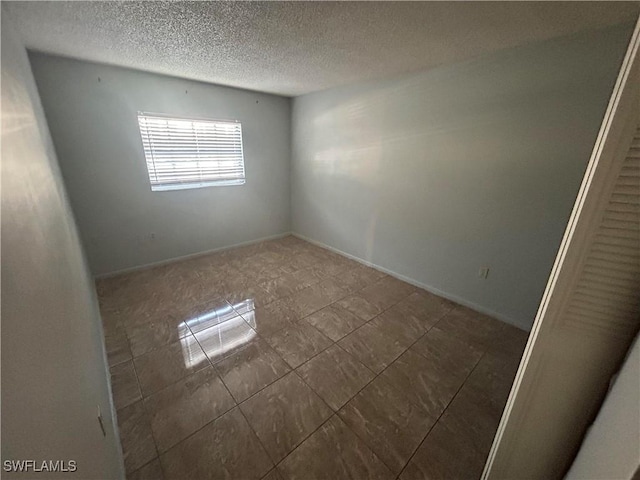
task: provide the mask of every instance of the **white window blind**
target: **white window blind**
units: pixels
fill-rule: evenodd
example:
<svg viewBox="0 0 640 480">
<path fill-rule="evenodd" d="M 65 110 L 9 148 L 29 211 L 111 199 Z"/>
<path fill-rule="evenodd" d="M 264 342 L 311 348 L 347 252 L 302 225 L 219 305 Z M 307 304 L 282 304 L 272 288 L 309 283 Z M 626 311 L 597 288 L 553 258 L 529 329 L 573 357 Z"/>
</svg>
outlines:
<svg viewBox="0 0 640 480">
<path fill-rule="evenodd" d="M 178 118 L 155 114 L 139 113 L 138 119 L 151 187 L 153 191 L 193 188 L 220 185 L 237 185 L 245 183 L 244 162 L 242 144 L 242 131 L 240 122 Z"/>
</svg>

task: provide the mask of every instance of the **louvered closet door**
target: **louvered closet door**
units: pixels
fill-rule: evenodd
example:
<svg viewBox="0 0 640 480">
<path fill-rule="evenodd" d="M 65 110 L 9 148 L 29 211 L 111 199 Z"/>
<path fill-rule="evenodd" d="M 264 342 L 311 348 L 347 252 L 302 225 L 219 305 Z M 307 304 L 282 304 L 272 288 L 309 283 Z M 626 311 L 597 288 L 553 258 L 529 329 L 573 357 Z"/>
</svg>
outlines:
<svg viewBox="0 0 640 480">
<path fill-rule="evenodd" d="M 607 334 L 626 337 L 637 329 L 640 316 L 640 126 L 636 131 L 627 155 L 621 167 L 612 193 L 591 246 L 576 288 L 571 298 L 565 319 L 567 326 L 595 329 Z"/>
<path fill-rule="evenodd" d="M 640 326 L 640 128 L 640 19 L 632 36 L 605 114 L 552 271 L 540 304 L 539 310 L 483 475 L 483 480 L 500 480 L 506 478 L 540 478 L 559 479 L 564 477 L 585 434 L 596 415 L 610 382 Z"/>
</svg>

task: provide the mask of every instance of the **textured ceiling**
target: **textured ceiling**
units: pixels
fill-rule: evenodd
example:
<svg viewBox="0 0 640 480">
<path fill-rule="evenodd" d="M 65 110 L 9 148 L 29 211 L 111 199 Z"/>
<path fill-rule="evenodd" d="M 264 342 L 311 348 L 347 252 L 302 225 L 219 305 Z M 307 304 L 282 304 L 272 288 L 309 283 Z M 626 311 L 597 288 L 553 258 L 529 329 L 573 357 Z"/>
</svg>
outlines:
<svg viewBox="0 0 640 480">
<path fill-rule="evenodd" d="M 18 30 L 22 32 L 28 47 L 40 51 L 215 83 L 292 96 L 345 84 L 386 77 L 464 60 L 484 53 L 585 30 L 634 20 L 638 10 L 638 2 L 242 2 L 3 2 Z"/>
</svg>

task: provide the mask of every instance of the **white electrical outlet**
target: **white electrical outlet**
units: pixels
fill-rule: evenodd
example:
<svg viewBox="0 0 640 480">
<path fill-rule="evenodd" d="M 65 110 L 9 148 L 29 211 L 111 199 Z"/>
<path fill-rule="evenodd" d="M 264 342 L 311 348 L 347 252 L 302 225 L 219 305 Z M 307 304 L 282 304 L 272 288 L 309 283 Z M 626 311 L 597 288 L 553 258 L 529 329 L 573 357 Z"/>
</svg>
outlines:
<svg viewBox="0 0 640 480">
<path fill-rule="evenodd" d="M 489 274 L 489 267 L 481 267 L 478 273 L 478 277 L 482 279 L 487 279 Z"/>
</svg>

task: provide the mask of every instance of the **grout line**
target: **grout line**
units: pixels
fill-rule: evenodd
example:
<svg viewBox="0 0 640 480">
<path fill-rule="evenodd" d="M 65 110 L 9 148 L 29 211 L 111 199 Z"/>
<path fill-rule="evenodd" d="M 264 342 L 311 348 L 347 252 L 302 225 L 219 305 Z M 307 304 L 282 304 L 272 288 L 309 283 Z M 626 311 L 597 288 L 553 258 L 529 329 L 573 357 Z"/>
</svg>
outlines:
<svg viewBox="0 0 640 480">
<path fill-rule="evenodd" d="M 221 376 L 220 378 L 223 384 L 236 403 L 236 407 L 240 413 L 263 449 L 269 459 L 273 465 L 273 468 L 275 468 L 275 463 L 271 457 L 271 455 L 260 438 L 255 430 L 240 407 L 240 403 L 237 403 L 236 399 L 231 393 Z M 241 403 L 243 403 L 251 397 L 249 397 Z M 284 375 L 278 379 L 285 377 Z M 272 382 L 270 385 L 276 382 Z"/>
<path fill-rule="evenodd" d="M 153 441 L 156 454 L 154 458 L 159 460 L 160 455 L 159 450 L 157 445 L 157 441 L 154 434 L 151 422 L 151 418 L 146 406 L 145 399 L 139 379 L 137 369 L 134 362 L 132 357 L 131 361 L 140 393 L 140 400 L 144 413 L 146 422 L 147 421 L 151 435 Z M 162 471 L 162 465 L 161 468 Z"/>
<path fill-rule="evenodd" d="M 296 450 L 312 435 L 335 416 L 344 422 L 340 417 L 339 413 L 346 405 L 369 385 L 379 377 L 405 353 L 411 349 L 414 345 L 427 335 L 430 330 L 437 325 L 452 311 L 457 307 L 454 301 L 454 305 L 438 318 L 436 322 L 428 328 L 413 342 L 378 373 L 374 371 L 367 365 L 363 363 L 356 357 L 344 349 L 339 343 L 345 338 L 382 315 L 400 303 L 417 290 L 413 290 L 408 294 L 392 304 L 336 341 L 334 341 L 308 322 L 305 323 L 310 326 L 324 337 L 330 340 L 331 344 L 315 354 L 293 369 L 284 359 L 266 340 L 267 336 L 256 332 L 261 341 L 264 341 L 267 345 L 288 367 L 289 371 L 274 381 L 261 388 L 239 403 L 231 393 L 216 367 L 216 364 L 235 355 L 244 349 L 244 347 L 230 355 L 214 363 L 209 357 L 193 332 L 190 326 L 185 322 L 188 332 L 196 341 L 198 345 L 205 355 L 209 364 L 214 370 L 224 387 L 231 397 L 234 402 L 234 407 L 224 412 L 214 418 L 168 449 L 163 455 L 201 430 L 211 423 L 230 412 L 234 408 L 238 409 L 267 454 L 274 466 L 270 471 L 274 469 L 293 453 Z M 283 378 L 293 372 L 331 411 L 331 415 L 313 431 L 302 439 L 285 457 L 278 462 L 274 462 L 269 453 L 239 406 L 242 404 Z M 372 379 L 368 382 L 346 401 L 338 410 L 334 411 L 314 389 L 298 374 L 297 369 L 308 363 L 334 345 L 335 345 L 349 355 L 356 361 L 361 364 L 370 371 L 373 375 Z M 386 277 L 383 276 L 353 290 L 348 287 L 348 291 L 345 292 L 344 288 L 340 287 L 345 294 L 327 304 L 300 318 L 277 330 L 270 332 L 268 336 L 271 336 L 290 326 L 303 322 L 310 316 L 337 303 L 347 297 L 359 294 L 364 289 L 379 282 Z M 311 284 L 297 290 L 288 296 L 280 297 L 276 297 L 272 300 L 256 308 L 264 307 L 276 301 L 284 300 L 287 305 L 287 300 L 302 292 L 311 288 L 327 280 L 337 281 L 341 280 L 340 276 L 355 268 L 349 267 L 333 275 L 327 275 Z M 486 352 L 483 352 L 483 354 L 466 377 L 461 385 L 442 412 L 438 418 L 431 427 L 425 436 L 406 463 L 398 476 L 402 473 L 433 428 L 438 422 L 460 390 L 464 385 L 471 374 L 480 362 Z M 140 401 L 142 402 L 145 413 L 148 419 L 148 413 L 145 406 L 144 400 L 155 394 L 160 392 L 171 386 L 176 384 L 197 373 L 202 369 L 193 372 L 175 382 L 164 387 L 160 390 L 146 397 L 142 394 L 142 390 L 135 366 L 134 359 L 143 356 L 133 357 L 133 352 L 131 359 L 141 396 Z M 285 275 L 292 275 L 300 271 L 310 270 L 318 268 L 318 264 L 324 260 L 315 258 L 318 260 L 307 266 L 288 273 L 284 273 L 275 279 L 280 278 Z M 228 300 L 229 296 L 226 292 L 222 292 L 221 299 L 229 303 L 236 314 L 241 317 L 244 322 L 252 328 L 246 319 L 243 314 L 239 314 L 233 307 L 233 303 Z M 170 342 L 160 346 L 156 347 L 143 355 L 167 346 L 175 342 Z M 352 433 L 371 449 L 367 442 L 361 438 L 345 423 Z M 160 457 L 155 436 L 153 436 L 157 456 L 152 461 Z M 243 271 L 238 268 L 233 268 L 237 274 L 243 275 Z M 125 328 L 125 336 L 131 352 L 128 335 Z M 207 328 L 212 328 L 220 324 L 217 324 Z M 252 288 L 247 285 L 247 289 Z M 271 292 L 265 291 L 271 295 Z M 302 252 L 298 255 L 305 253 L 306 252 Z M 386 464 L 380 460 L 385 466 Z"/>
<path fill-rule="evenodd" d="M 132 475 L 141 470 L 149 465 L 153 462 L 157 460 L 164 475 L 164 473 L 161 463 L 159 459 L 159 457 L 154 457 L 154 458 L 135 470 L 131 472 L 128 475 L 125 471 L 125 479 L 130 475 Z"/>
<path fill-rule="evenodd" d="M 376 378 L 380 375 L 378 374 L 377 374 L 370 369 L 367 365 L 363 364 L 364 366 L 374 374 L 374 376 L 370 382 L 369 382 L 357 392 L 352 396 L 350 398 L 338 411 L 334 411 L 330 406 L 328 406 L 322 397 L 301 377 L 300 376 L 295 370 L 306 363 L 310 361 L 321 353 L 328 349 L 329 348 L 334 345 L 336 345 L 343 350 L 344 350 L 342 347 L 335 342 L 332 341 L 332 344 L 326 348 L 316 354 L 312 357 L 311 357 L 306 361 L 295 369 L 290 367 L 288 363 L 281 357 L 275 349 L 273 349 L 267 342 L 267 346 L 272 349 L 285 364 L 290 368 L 289 372 L 288 372 L 272 382 L 271 382 L 255 392 L 241 402 L 238 402 L 237 400 L 231 393 L 219 372 L 218 371 L 216 367 L 215 369 L 215 364 L 211 363 L 211 361 L 207 355 L 207 358 L 214 369 L 221 381 L 233 400 L 235 404 L 235 406 L 225 412 L 222 413 L 199 428 L 183 439 L 178 442 L 166 451 L 162 453 L 165 454 L 179 444 L 183 442 L 189 438 L 194 435 L 199 431 L 206 427 L 206 426 L 220 418 L 222 416 L 229 412 L 234 408 L 238 408 L 240 412 L 243 416 L 247 422 L 253 433 L 255 434 L 259 441 L 261 445 L 274 465 L 274 469 L 280 463 L 291 453 L 301 445 L 308 438 L 320 428 L 329 420 L 335 415 L 337 415 L 337 412 L 342 408 L 363 389 Z M 333 414 L 329 416 L 326 421 L 322 423 L 319 427 L 301 440 L 299 444 L 298 444 L 279 462 L 274 462 L 269 453 L 253 428 L 251 424 L 247 419 L 244 413 L 240 407 L 241 404 L 244 403 L 264 390 L 272 385 L 276 382 L 283 378 L 290 373 L 295 373 L 297 377 L 301 379 L 306 386 L 317 395 L 320 399 L 329 409 L 332 413 Z M 182 381 L 186 378 L 197 373 L 202 369 L 192 373 L 169 385 L 168 385 L 162 389 L 157 391 L 150 395 L 141 399 L 143 402 L 144 398 L 146 398 L 150 397 L 150 396 L 163 390 Z M 154 435 L 154 443 L 156 447 L 156 451 L 158 454 L 156 458 L 160 458 L 160 454 L 157 448 L 156 440 Z M 366 322 L 365 323 L 365 324 L 369 322 L 386 311 L 385 309 L 384 311 L 380 313 L 380 314 Z M 402 301 L 401 299 L 399 302 L 395 303 L 391 306 L 388 308 L 391 308 Z M 417 341 L 416 342 L 425 335 L 426 335 L 426 331 Z M 307 317 L 303 317 L 303 318 L 297 321 L 298 322 L 302 321 L 303 319 Z M 362 364 L 358 359 L 354 357 L 355 360 Z M 354 356 L 348 352 L 344 351 L 349 355 Z M 227 357 L 225 358 L 228 358 L 236 354 L 234 353 L 234 354 Z M 351 432 L 352 431 L 350 427 L 347 426 Z M 395 359 L 399 358 L 402 354 L 401 354 Z M 262 340 L 266 342 L 263 337 Z M 335 303 L 340 300 L 340 299 L 335 302 L 333 303 Z M 388 367 L 385 367 L 384 371 Z M 153 429 L 152 431 L 152 437 L 153 435 Z M 409 346 L 405 351 L 408 350 Z M 403 299 L 405 298 L 407 297 L 403 297 Z M 242 317 L 243 319 L 244 321 L 244 317 Z M 198 345 L 200 345 L 199 343 L 198 341 Z M 202 368 L 206 368 L 208 367 L 204 367 Z M 146 414 L 146 410 L 145 408 L 145 412 Z M 356 436 L 355 432 L 353 432 Z M 368 446 L 368 444 L 364 443 Z M 366 285 L 365 287 L 362 288 L 366 288 Z M 356 328 L 354 331 L 357 330 Z M 239 351 L 237 352 L 236 353 L 239 353 Z M 307 315 L 308 316 L 312 314 Z M 225 359 L 220 360 L 221 361 Z M 195 334 L 194 337 L 195 339 Z M 144 406 L 144 401 L 143 404 Z"/>
<path fill-rule="evenodd" d="M 215 372 L 223 385 L 226 391 L 228 392 L 234 403 L 233 407 L 221 413 L 206 423 L 184 438 L 179 441 L 161 454 L 157 448 L 156 440 L 152 429 L 152 434 L 154 441 L 154 445 L 156 448 L 157 456 L 148 463 L 156 459 L 160 460 L 160 456 L 165 454 L 181 443 L 183 442 L 203 429 L 213 422 L 217 420 L 237 407 L 254 434 L 255 434 L 264 450 L 271 461 L 274 465 L 272 470 L 276 468 L 285 459 L 312 435 L 318 430 L 334 416 L 338 416 L 339 419 L 344 422 L 338 413 L 356 396 L 385 371 L 401 356 L 407 351 L 416 343 L 422 339 L 431 329 L 435 324 L 428 329 L 415 341 L 408 347 L 397 357 L 379 373 L 377 373 L 372 370 L 366 365 L 364 364 L 350 353 L 345 350 L 338 342 L 334 342 L 328 347 L 319 352 L 294 369 L 295 368 L 290 368 L 289 372 L 286 373 L 274 381 L 265 386 L 258 390 L 241 402 L 237 402 L 236 398 L 232 395 L 226 384 L 215 367 L 215 364 L 212 364 L 209 358 L 207 357 L 210 363 L 210 366 L 214 368 Z M 302 439 L 285 457 L 278 462 L 274 461 L 266 448 L 253 428 L 253 427 L 244 414 L 244 413 L 240 407 L 241 404 L 246 402 L 264 390 L 291 373 L 295 373 L 298 378 L 315 394 L 320 398 L 320 399 L 327 407 L 331 411 L 331 415 L 323 422 L 313 431 Z M 314 389 L 300 376 L 296 370 L 305 364 L 309 362 L 332 346 L 334 345 L 341 349 L 347 354 L 354 358 L 354 360 L 363 365 L 368 370 L 373 374 L 373 378 L 368 382 L 346 401 L 339 409 L 334 411 Z M 148 416 L 144 402 L 145 399 L 170 387 L 194 375 L 202 370 L 208 367 L 203 367 L 203 369 L 199 370 L 188 375 L 173 383 L 168 385 L 146 397 L 142 396 L 140 400 L 137 401 L 143 401 L 143 406 L 145 409 L 145 414 Z M 349 427 L 349 425 L 345 423 L 345 424 L 353 434 L 367 445 L 370 450 L 371 448 L 368 443 Z M 281 358 L 282 358 L 275 349 L 269 346 Z M 435 323 L 439 323 L 438 322 L 447 315 L 445 314 Z M 449 403 L 455 398 L 455 395 L 453 396 Z M 389 468 L 380 458 L 379 460 Z M 372 450 L 378 459 L 379 458 L 377 454 Z M 437 424 L 437 419 L 432 426 L 432 429 L 436 422 Z M 446 409 L 446 406 L 443 410 L 443 414 Z M 373 320 L 375 317 L 365 323 Z M 420 446 L 422 442 L 421 442 L 416 449 Z M 412 456 L 407 463 L 408 464 Z M 160 461 L 161 469 L 162 465 Z M 287 364 L 288 368 L 290 366 Z M 421 409 L 423 407 L 418 407 Z M 466 383 L 466 377 L 465 380 Z"/>
<path fill-rule="evenodd" d="M 335 413 L 331 407 L 325 402 L 323 398 L 314 391 L 294 369 L 292 370 L 278 379 L 276 382 L 291 374 L 295 375 L 303 384 L 309 388 L 327 408 L 329 410 L 330 414 L 319 426 L 310 433 L 301 439 L 283 458 L 275 462 L 265 447 L 265 450 L 272 461 L 274 468 L 286 458 L 290 453 L 296 449 L 306 441 L 312 434 L 332 417 Z M 249 398 L 242 402 L 243 403 L 249 400 Z M 273 385 L 275 382 L 274 382 L 269 385 Z M 247 421 L 251 427 L 250 422 Z"/>
<path fill-rule="evenodd" d="M 276 468 L 281 463 L 303 443 L 326 423 L 334 416 L 338 416 L 338 417 L 353 434 L 369 448 L 372 452 L 380 461 L 384 465 L 393 473 L 393 470 L 381 459 L 379 457 L 368 443 L 363 439 L 340 417 L 339 412 L 351 401 L 365 389 L 374 381 L 379 377 L 399 358 L 424 337 L 444 316 L 449 313 L 451 309 L 441 316 L 435 324 L 425 330 L 425 332 L 421 335 L 413 342 L 400 354 L 395 358 L 386 366 L 378 373 L 370 369 L 367 365 L 362 362 L 352 354 L 347 351 L 337 342 L 333 342 L 332 346 L 335 345 L 342 350 L 356 361 L 362 365 L 370 371 L 373 375 L 372 379 L 363 386 L 355 393 L 339 408 L 335 411 L 329 405 L 329 409 L 334 413 L 330 417 L 317 428 L 307 436 L 294 448 L 279 462 L 276 464 Z M 362 325 L 340 339 L 341 340 L 352 333 L 373 320 L 404 300 L 411 294 L 409 294 L 399 301 L 393 304 L 369 320 L 362 324 Z M 303 378 L 298 375 L 301 379 L 320 399 L 324 401 L 320 395 L 314 390 L 312 386 L 307 383 L 304 378 Z M 296 368 L 296 370 L 302 366 L 314 359 L 318 354 L 312 357 Z M 422 411 L 424 411 L 421 406 L 416 406 Z M 424 437 L 425 439 L 429 432 L 427 432 Z M 417 450 L 422 442 L 422 440 L 416 449 Z M 446 406 L 442 411 L 446 410 Z M 413 402 L 410 403 L 415 406 Z M 362 288 L 366 288 L 368 285 Z M 434 426 L 437 421 L 434 422 Z M 408 463 L 410 459 L 406 462 Z M 391 387 L 395 388 L 394 386 Z"/>
<path fill-rule="evenodd" d="M 140 400 L 139 400 L 142 404 L 145 414 L 147 418 L 154 443 L 154 445 L 156 452 L 156 457 L 149 462 L 148 463 L 156 459 L 158 460 L 163 475 L 165 474 L 164 469 L 160 460 L 161 453 L 158 448 L 158 442 L 152 426 L 150 415 L 147 409 L 145 400 L 158 393 L 162 392 L 167 389 L 183 381 L 205 369 L 209 367 L 206 366 L 193 372 L 192 372 L 178 380 L 167 385 L 159 390 L 152 393 L 146 396 L 143 394 L 138 375 L 137 370 L 135 367 L 135 362 L 131 359 L 141 396 Z M 177 442 L 172 446 L 168 449 L 161 454 L 163 455 L 165 454 L 179 444 L 187 438 L 191 436 L 191 434 L 183 439 Z M 234 408 L 237 404 L 234 399 L 229 392 L 230 396 L 234 402 L 235 406 L 228 410 L 215 417 L 212 421 L 214 421 Z M 202 347 L 191 330 L 191 329 L 185 321 L 185 325 L 201 349 Z M 209 363 L 209 365 L 219 377 L 217 370 L 214 367 L 207 355 L 205 353 L 205 357 Z M 226 390 L 226 386 L 220 378 L 222 384 Z M 170 343 L 163 345 L 163 347 L 170 344 L 176 342 L 170 342 Z M 187 337 L 186 336 L 180 337 L 182 338 Z M 208 424 L 212 422 L 207 422 Z"/>
<path fill-rule="evenodd" d="M 281 464 L 291 455 L 306 442 L 306 440 L 316 433 L 318 431 L 334 417 L 338 415 L 329 407 L 331 411 L 331 415 L 324 421 L 298 444 L 289 452 L 276 464 L 274 468 L 278 469 L 276 468 Z"/>
<path fill-rule="evenodd" d="M 289 372 L 288 372 L 272 382 L 258 390 L 241 402 L 238 403 L 234 396 L 231 393 L 226 384 L 215 367 L 215 364 L 211 364 L 211 360 L 207 357 L 211 365 L 214 369 L 225 389 L 227 391 L 234 402 L 234 406 L 214 418 L 184 438 L 161 454 L 164 455 L 178 445 L 197 433 L 198 432 L 203 429 L 211 423 L 215 421 L 235 408 L 237 408 L 247 423 L 274 466 L 270 471 L 277 468 L 277 466 L 282 462 L 311 436 L 334 416 L 338 416 L 351 432 L 365 444 L 383 464 L 393 472 L 387 464 L 383 462 L 371 448 L 368 443 L 349 427 L 349 425 L 340 417 L 339 412 L 354 398 L 371 383 L 377 378 L 401 356 L 407 351 L 416 343 L 422 339 L 435 324 L 428 329 L 387 366 L 379 373 L 377 374 L 366 365 L 364 364 L 350 353 L 345 350 L 338 342 L 332 342 L 332 344 L 304 362 L 296 368 L 290 368 Z M 295 374 L 313 393 L 319 397 L 319 398 L 327 407 L 331 411 L 331 415 L 314 430 L 306 436 L 283 457 L 279 462 L 275 462 L 259 437 L 253 427 L 240 407 L 241 404 L 246 402 L 264 390 L 291 373 Z M 298 374 L 296 369 L 307 363 L 325 351 L 333 345 L 335 345 L 349 355 L 354 358 L 354 360 L 361 364 L 373 374 L 373 378 L 368 382 L 346 401 L 339 409 L 334 411 L 314 389 Z M 169 387 L 199 372 L 200 370 L 192 373 L 154 393 L 146 397 L 142 397 L 141 401 L 164 390 Z M 154 444 L 156 444 L 157 457 L 147 463 L 149 463 L 157 458 L 159 461 L 161 455 L 157 449 L 156 439 L 154 435 Z M 284 361 L 277 351 L 269 345 L 270 348 Z M 364 323 L 368 323 L 378 316 L 385 312 L 383 311 L 379 315 Z M 447 314 L 445 314 L 435 323 L 438 323 Z M 397 304 L 397 303 L 389 307 L 390 309 Z M 161 469 L 163 464 L 160 461 Z M 145 407 L 145 413 L 148 414 Z M 433 424 L 437 423 L 437 419 Z M 416 449 L 421 445 L 422 441 Z M 298 322 L 302 321 L 303 320 L 298 320 Z M 353 333 L 356 329 L 350 333 Z M 446 406 L 443 412 L 446 410 Z M 152 434 L 153 436 L 153 429 Z"/>
<path fill-rule="evenodd" d="M 271 461 L 272 467 L 265 475 L 275 467 L 276 463 L 271 456 L 270 452 L 267 449 L 255 430 L 238 404 L 237 406 L 238 410 L 242 416 L 252 432 L 260 445 L 263 449 L 267 457 Z"/>
<path fill-rule="evenodd" d="M 422 335 L 406 349 L 379 373 L 377 374 L 353 355 L 348 352 L 336 342 L 333 343 L 348 355 L 352 357 L 370 371 L 375 376 L 347 400 L 339 409 L 334 411 L 331 407 L 327 405 L 332 412 L 332 414 L 319 426 L 307 436 L 280 461 L 276 464 L 276 468 L 309 438 L 325 424 L 335 416 L 337 416 L 354 435 L 367 446 L 380 462 L 384 465 L 393 473 L 386 463 L 383 462 L 366 441 L 365 441 L 340 417 L 339 413 L 346 405 L 369 385 L 374 381 L 403 354 L 417 342 L 428 333 L 428 330 Z M 324 400 L 303 378 L 298 375 L 309 388 L 324 401 Z M 298 368 L 312 360 L 315 356 L 304 363 L 297 367 Z M 373 318 L 366 322 L 365 324 L 373 320 Z M 351 333 L 355 332 L 358 329 L 354 329 Z"/>
<path fill-rule="evenodd" d="M 361 364 L 373 374 L 373 378 L 348 399 L 339 409 L 334 411 L 331 407 L 329 407 L 340 420 L 343 421 L 349 430 L 369 448 L 380 461 L 383 464 L 393 473 L 393 469 L 382 460 L 366 440 L 362 438 L 341 418 L 340 413 L 346 406 L 350 402 L 379 377 L 404 354 L 429 333 L 430 330 L 434 327 L 456 307 L 452 307 L 442 314 L 435 323 L 425 330 L 426 331 L 413 342 L 399 355 L 394 359 L 378 373 L 370 369 L 369 366 L 363 363 L 352 354 L 345 350 L 337 341 L 333 343 L 356 361 Z M 469 376 L 480 362 L 481 357 L 465 378 L 460 387 L 451 398 L 441 413 L 432 425 L 396 477 L 397 478 L 404 470 L 413 456 L 438 420 L 446 410 L 466 381 Z M 402 301 L 402 299 L 389 307 L 348 334 L 343 337 L 344 338 L 384 313 Z M 307 386 L 322 399 L 318 393 L 301 377 Z M 408 399 L 410 403 L 424 412 L 423 407 L 412 402 Z M 299 368 L 312 360 L 314 356 L 296 368 Z M 301 443 L 293 449 L 287 456 L 292 453 L 300 445 L 304 443 L 304 439 Z M 305 438 L 305 440 L 318 430 L 322 425 Z M 407 298 L 410 294 L 403 298 L 403 300 Z M 414 352 L 424 358 L 424 356 Z M 327 421 L 333 416 L 332 414 Z M 395 386 L 391 386 L 397 390 Z"/>
<path fill-rule="evenodd" d="M 399 478 L 411 462 L 417 452 L 426 440 L 433 429 L 439 422 L 442 417 L 448 410 L 451 404 L 455 399 L 464 386 L 471 375 L 475 370 L 485 356 L 486 352 L 483 351 L 482 355 L 480 356 L 478 360 L 473 367 L 466 376 L 464 380 L 456 391 L 431 427 L 423 438 L 407 461 L 402 469 L 398 475 Z"/>
<path fill-rule="evenodd" d="M 403 300 L 408 297 L 403 297 L 403 299 L 393 304 L 370 319 L 366 321 L 355 329 L 342 337 L 338 341 L 334 341 L 327 337 L 319 331 L 323 336 L 333 343 L 306 360 L 300 365 L 292 369 L 289 364 L 284 359 L 266 340 L 265 335 L 260 333 L 256 331 L 257 336 L 268 345 L 268 347 L 274 351 L 290 369 L 292 371 L 307 363 L 326 350 L 332 346 L 337 345 L 343 350 L 351 356 L 354 356 L 345 350 L 342 346 L 338 345 L 339 342 L 345 338 L 361 328 L 366 324 L 371 322 L 384 313 L 392 308 Z M 150 353 L 154 351 L 159 350 L 179 341 L 189 335 L 193 336 L 194 339 L 203 352 L 206 358 L 209 363 L 214 369 L 220 378 L 221 378 L 217 368 L 215 366 L 219 363 L 239 353 L 249 346 L 251 342 L 248 343 L 235 352 L 230 355 L 226 357 L 222 358 L 214 363 L 206 353 L 204 349 L 191 329 L 185 321 L 185 324 L 190 333 L 183 336 L 175 342 L 171 342 L 164 344 L 136 357 L 133 357 L 127 361 L 131 360 L 135 367 L 134 359 L 141 357 Z M 283 329 L 303 321 L 308 317 L 314 314 L 323 309 L 335 304 L 336 303 L 349 296 L 354 295 L 358 292 L 379 281 L 378 279 L 377 281 L 366 285 L 357 290 L 350 293 L 345 296 L 340 298 L 332 303 L 325 306 L 291 323 L 279 329 L 269 333 L 268 337 L 269 336 L 273 335 L 283 330 Z M 194 371 L 183 377 L 175 381 L 148 395 L 144 395 L 136 372 L 136 377 L 141 394 L 141 401 L 172 386 L 199 372 L 201 370 L 208 367 L 204 366 L 199 370 Z M 243 401 L 243 402 L 247 400 L 266 388 L 277 380 L 263 387 L 259 390 Z M 376 376 L 378 375 L 375 371 L 371 370 L 371 368 L 354 357 L 357 361 L 363 365 Z M 250 328 L 252 328 L 248 321 L 240 313 L 239 316 L 248 324 Z M 237 406 L 239 404 L 232 394 L 232 397 Z M 207 328 L 212 328 L 220 324 L 217 324 Z M 200 333 L 208 329 L 203 330 L 196 333 Z M 280 300 L 287 297 L 283 297 L 277 300 Z M 396 359 L 400 357 L 401 353 Z"/>
<path fill-rule="evenodd" d="M 355 332 L 378 317 L 398 304 L 408 297 L 411 293 L 391 305 L 386 309 L 382 311 L 353 330 L 339 339 L 338 341 L 334 341 L 325 335 L 320 331 L 316 329 L 319 333 L 332 342 L 332 344 L 310 357 L 301 364 L 291 370 L 295 370 L 305 364 L 312 360 L 320 354 L 332 346 L 337 345 L 343 350 L 351 356 L 354 356 L 345 350 L 342 346 L 339 346 L 338 342 Z M 377 282 L 366 285 L 358 290 L 355 290 L 354 293 L 350 293 L 319 309 L 291 323 L 291 325 L 304 321 L 310 316 L 318 312 L 335 304 L 345 298 L 352 295 Z M 287 325 L 273 332 L 270 332 L 269 337 L 281 331 L 289 326 Z M 377 375 L 375 371 L 371 370 L 367 365 L 363 363 L 355 357 L 354 357 L 358 362 L 362 364 L 375 375 Z M 286 361 L 274 348 L 269 345 L 282 359 L 288 365 Z M 265 337 L 259 333 L 258 334 L 266 343 L 266 337 Z M 309 324 L 312 328 L 314 326 Z M 400 354 L 397 358 L 403 354 Z"/>
<path fill-rule="evenodd" d="M 359 390 L 344 403 L 335 413 L 342 419 L 339 414 L 344 408 L 350 402 L 373 382 L 377 379 L 403 355 L 426 335 L 430 329 L 427 330 L 399 355 L 395 358 L 377 374 L 374 372 L 375 377 Z M 367 441 L 359 436 L 357 432 L 356 432 L 343 420 L 346 426 L 364 443 L 389 470 L 393 473 L 393 469 L 382 460 Z M 410 403 L 424 412 L 424 409 L 420 406 L 415 405 L 412 401 Z M 398 390 L 398 388 L 393 385 L 391 385 L 394 390 Z M 383 378 L 384 381 L 389 382 Z"/>
<path fill-rule="evenodd" d="M 230 412 L 235 408 L 238 409 L 263 448 L 265 452 L 273 464 L 274 465 L 272 469 L 275 468 L 276 464 L 267 450 L 240 407 L 241 404 L 246 402 L 253 397 L 289 374 L 294 373 L 306 384 L 302 378 L 297 373 L 294 369 L 290 369 L 289 371 L 274 381 L 254 393 L 241 402 L 239 404 L 233 395 L 232 395 L 223 379 L 218 375 L 224 387 L 234 402 L 234 406 L 209 421 L 178 442 L 161 454 L 164 455 L 175 448 L 177 446 L 191 437 L 209 425 Z M 294 450 L 308 438 L 307 435 L 294 449 Z M 335 414 L 332 408 L 326 406 L 331 410 L 332 414 L 329 418 Z M 160 454 L 154 458 L 159 458 Z M 321 397 L 319 398 L 324 402 Z"/>
</svg>

